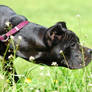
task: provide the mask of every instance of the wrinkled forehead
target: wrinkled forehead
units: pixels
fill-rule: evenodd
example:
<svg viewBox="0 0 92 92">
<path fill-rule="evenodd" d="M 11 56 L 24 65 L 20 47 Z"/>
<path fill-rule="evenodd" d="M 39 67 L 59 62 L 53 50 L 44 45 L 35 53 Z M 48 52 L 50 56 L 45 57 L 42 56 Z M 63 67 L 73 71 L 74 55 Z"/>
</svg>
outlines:
<svg viewBox="0 0 92 92">
<path fill-rule="evenodd" d="M 66 52 L 68 47 L 68 51 L 71 50 L 71 51 L 75 51 L 75 49 L 79 49 L 79 44 L 80 42 L 78 36 L 73 32 L 69 30 L 68 30 L 63 34 L 62 38 L 58 44 L 58 47 L 62 50 Z M 76 45 L 74 49 L 73 47 L 72 50 L 70 48 L 74 46 L 75 45 Z"/>
<path fill-rule="evenodd" d="M 79 37 L 73 32 L 69 30 L 67 30 L 65 34 L 66 36 L 67 34 L 68 38 L 67 40 L 70 40 L 76 42 L 80 42 Z"/>
</svg>

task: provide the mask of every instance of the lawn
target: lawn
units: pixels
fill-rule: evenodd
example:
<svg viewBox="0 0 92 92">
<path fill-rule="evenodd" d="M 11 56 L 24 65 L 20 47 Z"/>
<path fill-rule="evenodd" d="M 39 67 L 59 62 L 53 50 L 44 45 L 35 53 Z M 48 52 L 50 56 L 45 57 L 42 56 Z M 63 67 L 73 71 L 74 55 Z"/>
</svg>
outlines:
<svg viewBox="0 0 92 92">
<path fill-rule="evenodd" d="M 19 82 L 13 85 L 15 86 L 11 87 L 10 87 L 7 82 L 4 78 L 3 74 L 2 76 L 3 71 L 0 63 L 0 89 L 1 91 L 0 92 L 92 92 L 92 62 L 85 68 L 77 70 L 70 70 L 63 67 L 51 67 L 39 65 L 32 63 L 28 62 L 25 60 L 18 57 L 14 60 L 14 64 L 17 71 L 17 73 L 21 75 L 20 78 Z M 92 1 L 90 0 L 85 1 L 81 0 L 0 0 L 0 4 L 6 5 L 10 7 L 19 14 L 26 16 L 29 20 L 30 21 L 44 26 L 49 27 L 55 24 L 56 22 L 61 21 L 65 21 L 67 24 L 68 28 L 75 32 L 79 37 L 81 42 L 86 46 L 92 48 L 92 30 L 91 32 L 92 26 Z"/>
</svg>

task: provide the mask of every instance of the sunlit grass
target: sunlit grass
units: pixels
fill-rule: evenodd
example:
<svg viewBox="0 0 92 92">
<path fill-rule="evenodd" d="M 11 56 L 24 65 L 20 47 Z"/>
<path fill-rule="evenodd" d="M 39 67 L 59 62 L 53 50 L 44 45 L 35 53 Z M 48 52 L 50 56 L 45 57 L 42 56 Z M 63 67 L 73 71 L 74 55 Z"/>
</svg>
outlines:
<svg viewBox="0 0 92 92">
<path fill-rule="evenodd" d="M 60 92 L 91 92 L 92 88 L 92 68 L 91 64 L 86 67 L 87 68 L 76 70 L 71 70 L 61 67 L 56 67 L 52 66 L 54 67 L 43 66 L 32 63 L 28 62 L 23 59 L 19 58 L 18 57 L 15 61 L 15 67 L 18 73 L 19 78 L 20 76 L 20 81 L 19 79 L 18 83 L 14 84 L 13 87 L 9 86 L 9 81 L 4 79 L 4 77 L 6 76 L 2 75 L 3 71 L 1 71 L 1 75 L 0 77 L 2 81 L 3 85 L 2 85 L 5 91 L 6 92 L 11 90 L 11 92 L 12 92 L 13 89 L 14 91 L 15 92 L 19 92 L 17 91 L 22 92 L 29 92 L 33 90 L 33 92 L 37 91 L 35 90 L 40 90 L 40 92 L 46 92 L 44 91 L 51 92 L 55 92 L 53 91 Z M 19 68 L 18 65 L 20 65 L 21 64 L 22 65 Z M 22 64 L 20 63 L 24 63 Z M 25 66 L 25 70 L 24 68 Z"/>
<path fill-rule="evenodd" d="M 12 88 L 9 84 L 9 80 L 6 79 L 4 75 L 5 75 L 6 72 L 2 70 L 2 65 L 0 62 L 0 92 L 92 92 L 92 62 L 85 68 L 77 70 L 72 70 L 61 67 L 54 67 L 42 66 L 37 64 L 31 63 L 19 57 L 14 59 L 14 65 L 20 78 L 21 79 L 17 82 L 19 83 L 14 83 Z M 92 15 L 92 5 L 91 3 L 92 1 L 88 0 L 83 2 L 82 0 L 54 0 L 56 1 L 50 0 L 45 0 L 47 1 L 41 0 L 26 0 L 28 1 L 22 0 L 1 0 L 0 3 L 1 4 L 7 5 L 17 12 L 19 14 L 26 16 L 29 20 L 30 21 L 40 24 L 47 27 L 54 25 L 56 22 L 61 21 L 65 21 L 67 24 L 68 28 L 74 31 L 80 38 L 81 42 L 85 42 L 84 45 L 85 45 L 92 48 L 92 30 L 91 32 L 92 26 L 92 19 L 91 21 Z M 11 77 L 11 75 L 8 76 Z"/>
</svg>

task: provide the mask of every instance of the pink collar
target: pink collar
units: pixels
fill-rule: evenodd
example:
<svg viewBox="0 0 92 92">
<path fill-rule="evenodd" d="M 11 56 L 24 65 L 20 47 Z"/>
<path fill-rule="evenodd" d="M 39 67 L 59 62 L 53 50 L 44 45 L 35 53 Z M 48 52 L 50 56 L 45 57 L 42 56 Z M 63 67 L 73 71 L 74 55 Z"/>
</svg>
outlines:
<svg viewBox="0 0 92 92">
<path fill-rule="evenodd" d="M 21 30 L 19 29 L 21 29 L 30 22 L 26 21 L 24 21 L 22 22 L 16 26 L 8 32 L 6 34 L 2 35 L 0 35 L 0 39 L 2 42 L 6 42 L 8 40 L 9 36 L 13 35 L 14 34 L 19 31 Z M 4 38 L 5 36 L 6 38 L 7 39 Z"/>
</svg>

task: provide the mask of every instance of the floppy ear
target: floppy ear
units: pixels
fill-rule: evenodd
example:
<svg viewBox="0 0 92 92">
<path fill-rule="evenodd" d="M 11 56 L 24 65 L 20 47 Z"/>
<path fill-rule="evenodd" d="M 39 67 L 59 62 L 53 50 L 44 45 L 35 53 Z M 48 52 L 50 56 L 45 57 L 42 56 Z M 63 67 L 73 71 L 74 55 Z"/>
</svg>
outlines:
<svg viewBox="0 0 92 92">
<path fill-rule="evenodd" d="M 64 22 L 58 22 L 57 25 L 61 25 L 62 27 L 63 28 L 67 29 L 66 23 Z"/>
<path fill-rule="evenodd" d="M 48 47 L 49 46 L 51 46 L 57 44 L 59 40 L 62 40 L 62 37 L 65 32 L 66 32 L 67 28 L 65 22 L 58 22 L 57 24 L 47 29 L 46 38 Z"/>
</svg>

